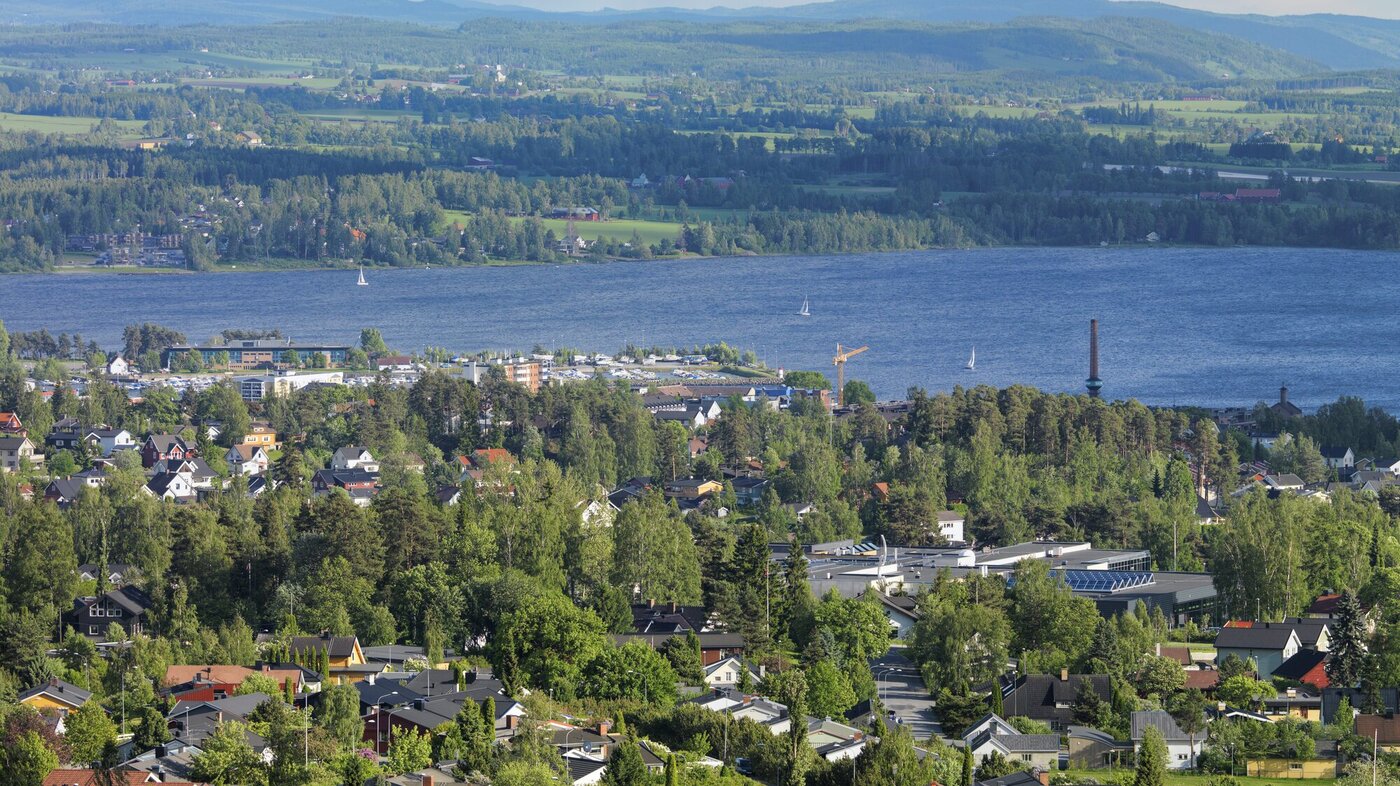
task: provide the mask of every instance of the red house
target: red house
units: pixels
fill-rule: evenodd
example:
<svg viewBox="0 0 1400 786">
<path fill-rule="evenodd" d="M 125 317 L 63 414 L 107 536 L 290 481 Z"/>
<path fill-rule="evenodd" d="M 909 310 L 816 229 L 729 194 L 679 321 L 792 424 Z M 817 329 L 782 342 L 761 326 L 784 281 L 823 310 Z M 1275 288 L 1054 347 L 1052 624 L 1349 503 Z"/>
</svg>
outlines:
<svg viewBox="0 0 1400 786">
<path fill-rule="evenodd" d="M 147 437 L 146 441 L 142 444 L 141 451 L 143 467 L 149 469 L 161 461 L 176 460 L 182 460 L 196 457 L 196 451 L 190 446 L 179 435 L 164 435 L 154 434 Z"/>
</svg>

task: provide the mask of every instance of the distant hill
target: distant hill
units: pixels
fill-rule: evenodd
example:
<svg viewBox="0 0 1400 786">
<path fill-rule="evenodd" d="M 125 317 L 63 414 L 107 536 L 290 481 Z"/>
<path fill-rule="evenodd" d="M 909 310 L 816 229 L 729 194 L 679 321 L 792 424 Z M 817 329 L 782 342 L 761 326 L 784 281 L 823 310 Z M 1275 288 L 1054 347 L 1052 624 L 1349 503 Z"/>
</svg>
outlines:
<svg viewBox="0 0 1400 786">
<path fill-rule="evenodd" d="M 447 27 L 486 17 L 614 25 L 626 21 L 705 21 L 769 19 L 791 21 L 828 22 L 864 19 L 905 20 L 942 24 L 1005 24 L 1016 20 L 1018 29 L 1058 29 L 1063 37 L 1073 25 L 1046 19 L 1084 21 L 1105 18 L 1133 18 L 1169 23 L 1184 31 L 1230 36 L 1255 46 L 1241 51 L 1236 59 L 1264 63 L 1260 46 L 1289 54 L 1280 60 L 1286 71 L 1304 61 L 1330 69 L 1400 68 L 1400 21 L 1333 15 L 1284 16 L 1226 15 L 1179 8 L 1158 2 L 1112 2 L 1108 0 L 998 0 L 976 3 L 965 0 L 834 0 L 784 8 L 716 9 L 701 11 L 662 8 L 643 11 L 605 11 L 593 13 L 550 13 L 514 5 L 467 0 L 200 0 L 185 5 L 170 0 L 11 0 L 0 5 L 0 24 L 60 24 L 88 22 L 140 25 L 250 25 L 351 16 Z M 1170 61 L 1186 61 L 1186 52 L 1174 53 L 1168 44 L 1130 35 L 1115 23 L 1114 41 L 1133 39 L 1136 45 L 1151 51 L 1149 61 L 1165 57 L 1164 70 L 1175 74 L 1182 70 Z M 1169 32 L 1142 22 L 1142 31 Z M 1251 67 L 1233 67 L 1232 73 L 1252 73 Z M 1079 33 L 1089 35 L 1093 30 L 1081 27 Z"/>
<path fill-rule="evenodd" d="M 884 18 L 940 22 L 1006 22 L 1017 18 L 1046 16 L 1081 19 L 1115 16 L 1157 19 L 1195 30 L 1234 36 L 1260 45 L 1280 49 L 1335 69 L 1400 68 L 1400 20 L 1384 20 L 1362 17 L 1318 14 L 1297 16 L 1227 15 L 1181 8 L 1157 2 L 1112 2 L 1108 0 L 1003 0 L 976 4 L 961 0 L 835 0 L 791 7 L 783 11 L 788 18 L 833 19 Z"/>
</svg>

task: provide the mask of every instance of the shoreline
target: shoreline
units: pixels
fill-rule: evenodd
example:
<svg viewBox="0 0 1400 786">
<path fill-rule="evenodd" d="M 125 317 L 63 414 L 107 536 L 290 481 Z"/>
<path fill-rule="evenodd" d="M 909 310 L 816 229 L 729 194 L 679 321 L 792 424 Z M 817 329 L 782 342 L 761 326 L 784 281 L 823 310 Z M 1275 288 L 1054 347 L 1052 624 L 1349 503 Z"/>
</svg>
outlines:
<svg viewBox="0 0 1400 786">
<path fill-rule="evenodd" d="M 502 268 L 517 267 L 570 267 L 633 263 L 804 257 L 844 257 L 860 255 L 886 255 L 937 252 L 971 251 L 980 249 L 1005 251 L 1043 249 L 1098 251 L 1123 250 L 1176 250 L 1191 249 L 1220 252 L 1245 249 L 1390 254 L 1400 254 L 1400 249 L 1357 249 L 1337 247 L 1288 246 L 1217 246 L 1139 242 L 1102 246 L 1047 246 L 1025 245 L 989 246 L 954 246 L 890 250 L 796 253 L 754 253 L 708 256 L 695 254 L 637 259 L 622 257 L 595 259 L 574 258 L 560 261 L 496 260 L 456 265 L 439 265 L 436 269 Z M 44 275 L 67 276 L 104 275 L 133 276 L 178 276 L 208 274 L 300 272 L 355 272 L 360 265 L 329 265 L 302 263 L 296 260 L 285 260 L 289 263 L 220 265 L 206 271 L 177 268 L 110 267 L 89 265 L 60 265 L 48 269 L 0 271 L 0 275 Z M 365 271 L 377 274 L 390 271 L 435 269 L 430 265 L 414 266 L 364 266 Z"/>
</svg>

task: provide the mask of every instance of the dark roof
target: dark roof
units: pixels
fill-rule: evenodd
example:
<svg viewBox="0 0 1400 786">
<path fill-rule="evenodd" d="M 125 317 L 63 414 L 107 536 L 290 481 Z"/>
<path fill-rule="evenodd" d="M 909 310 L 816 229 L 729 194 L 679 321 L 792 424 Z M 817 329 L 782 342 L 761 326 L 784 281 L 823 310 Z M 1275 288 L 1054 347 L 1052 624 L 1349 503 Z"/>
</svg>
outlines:
<svg viewBox="0 0 1400 786">
<path fill-rule="evenodd" d="M 160 453 L 168 453 L 172 447 L 179 446 L 182 450 L 187 449 L 186 443 L 180 435 L 158 434 L 152 434 L 146 440 L 155 447 Z"/>
<path fill-rule="evenodd" d="M 86 703 L 92 696 L 91 692 L 56 678 L 18 694 L 17 700 L 21 702 L 29 698 L 41 695 L 48 695 L 59 699 L 74 706 L 80 706 Z"/>
<path fill-rule="evenodd" d="M 1009 751 L 1027 752 L 1058 751 L 1060 747 L 1060 736 L 1055 734 L 1006 734 L 994 736 L 996 743 Z"/>
<path fill-rule="evenodd" d="M 1134 711 L 1131 717 L 1131 737 L 1134 741 L 1143 739 L 1145 731 L 1148 727 L 1156 728 L 1167 742 L 1178 741 L 1189 741 L 1191 736 L 1182 731 L 1176 721 L 1170 713 L 1162 710 Z M 1197 734 L 1197 740 L 1202 737 Z"/>
<path fill-rule="evenodd" d="M 356 636 L 332 636 L 328 634 L 323 634 L 319 636 L 298 636 L 292 638 L 290 648 L 294 652 L 310 649 L 327 649 L 329 658 L 348 658 L 353 654 L 356 641 Z"/>
<path fill-rule="evenodd" d="M 319 470 L 315 473 L 315 478 L 328 486 L 365 484 L 377 482 L 379 475 L 360 468 L 340 470 L 325 469 Z"/>
<path fill-rule="evenodd" d="M 1286 646 L 1293 633 L 1293 627 L 1262 627 L 1240 628 L 1225 627 L 1221 630 L 1216 639 L 1215 645 L 1217 649 L 1252 649 L 1281 650 Z"/>
<path fill-rule="evenodd" d="M 1006 776 L 976 782 L 976 786 L 1040 786 L 1040 782 L 1037 776 L 1029 771 L 1022 770 Z"/>
<path fill-rule="evenodd" d="M 1020 715 L 1039 720 L 1051 720 L 1068 721 L 1073 715 L 1072 709 L 1082 682 L 1088 682 L 1095 693 L 1104 701 L 1110 701 L 1112 697 L 1111 678 L 1107 675 L 1068 675 L 1066 679 L 1061 679 L 1059 675 L 1033 674 L 1020 677 L 1007 689 L 1003 690 L 1003 707 L 1007 716 Z"/>
<path fill-rule="evenodd" d="M 62 478 L 51 481 L 45 493 L 46 496 L 52 496 L 59 499 L 72 501 L 78 498 L 86 484 L 78 480 L 70 478 Z"/>
<path fill-rule="evenodd" d="M 606 767 L 606 762 L 576 757 L 563 757 L 567 767 L 567 773 L 570 783 L 575 782 Z"/>
<path fill-rule="evenodd" d="M 147 487 L 151 492 L 157 496 L 162 496 L 168 491 L 170 486 L 175 480 L 179 478 L 179 474 L 172 472 L 165 472 L 155 476 L 147 483 Z"/>
<path fill-rule="evenodd" d="M 697 633 L 702 649 L 742 649 L 745 645 L 743 634 L 733 633 Z M 617 644 L 621 645 L 631 641 L 640 641 L 653 647 L 657 647 L 678 634 L 614 634 L 611 638 Z"/>
<path fill-rule="evenodd" d="M 1324 445 L 1320 447 L 1320 453 L 1324 458 L 1338 460 L 1343 459 L 1350 450 L 1350 448 L 1345 446 Z"/>
<path fill-rule="evenodd" d="M 1272 672 L 1274 676 L 1301 682 L 1308 673 L 1327 660 L 1329 653 L 1308 649 L 1300 649 L 1297 653 L 1281 664 Z"/>
</svg>

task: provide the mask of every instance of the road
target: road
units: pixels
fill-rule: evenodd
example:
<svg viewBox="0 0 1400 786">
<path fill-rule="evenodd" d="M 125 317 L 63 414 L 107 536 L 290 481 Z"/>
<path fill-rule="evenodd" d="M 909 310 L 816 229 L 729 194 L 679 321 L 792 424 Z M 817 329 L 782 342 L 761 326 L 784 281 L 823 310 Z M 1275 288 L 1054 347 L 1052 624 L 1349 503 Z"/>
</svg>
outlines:
<svg viewBox="0 0 1400 786">
<path fill-rule="evenodd" d="M 918 668 L 897 647 L 882 657 L 872 660 L 871 667 L 875 676 L 880 698 L 886 710 L 892 710 L 901 723 L 910 730 L 915 740 L 925 740 L 933 736 L 941 737 L 943 732 L 934 710 L 935 702 L 926 687 Z"/>
</svg>

